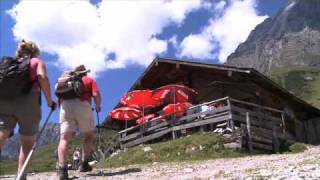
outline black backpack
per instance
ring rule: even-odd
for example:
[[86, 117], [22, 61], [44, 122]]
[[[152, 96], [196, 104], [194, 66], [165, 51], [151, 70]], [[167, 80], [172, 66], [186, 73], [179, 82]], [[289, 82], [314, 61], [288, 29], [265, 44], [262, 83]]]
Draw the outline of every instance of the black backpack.
[[0, 99], [10, 99], [19, 97], [27, 94], [30, 92], [32, 85], [32, 81], [31, 81], [29, 72], [30, 66], [30, 58], [18, 59], [10, 57], [3, 57], [2, 59], [1, 57], [0, 68]]
[[71, 99], [78, 98], [81, 96], [83, 87], [82, 76], [81, 77], [78, 73], [71, 71], [66, 71], [68, 72], [64, 72], [59, 78], [55, 86], [55, 93], [58, 98], [65, 99]]

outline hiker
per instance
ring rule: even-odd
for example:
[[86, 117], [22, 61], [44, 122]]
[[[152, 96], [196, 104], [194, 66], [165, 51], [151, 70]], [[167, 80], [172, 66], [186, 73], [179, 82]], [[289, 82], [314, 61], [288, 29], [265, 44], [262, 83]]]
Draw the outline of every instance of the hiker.
[[[19, 68], [15, 70], [26, 74], [26, 79], [22, 79], [19, 83], [28, 85], [25, 91], [16, 97], [8, 98], [1, 96], [0, 99], [0, 149], [3, 147], [5, 142], [14, 129], [17, 123], [19, 126], [20, 142], [21, 142], [18, 166], [18, 172], [21, 170], [25, 160], [33, 145], [35, 142], [37, 132], [38, 133], [41, 116], [41, 107], [40, 102], [41, 90], [42, 90], [46, 99], [47, 105], [53, 111], [56, 107], [56, 103], [52, 100], [49, 82], [45, 63], [40, 58], [40, 51], [38, 47], [34, 42], [22, 40], [18, 45], [16, 53], [16, 58], [14, 62], [19, 62], [22, 64], [27, 63], [25, 65], [26, 69]], [[13, 93], [16, 89], [6, 89], [5, 85], [1, 87], [0, 92]], [[26, 179], [26, 173], [22, 175], [22, 179]], [[18, 83], [15, 88], [18, 88]], [[1, 81], [0, 84], [5, 82]]]
[[71, 98], [65, 99], [60, 100], [61, 104], [60, 113], [60, 141], [58, 147], [59, 163], [59, 167], [58, 171], [59, 179], [68, 179], [68, 173], [66, 163], [66, 152], [67, 148], [71, 141], [76, 128], [79, 128], [80, 132], [84, 134], [84, 138], [82, 146], [82, 157], [80, 165], [80, 172], [87, 172], [92, 170], [92, 167], [88, 165], [89, 158], [94, 149], [95, 134], [94, 131], [94, 124], [93, 111], [91, 107], [92, 99], [93, 97], [95, 104], [95, 110], [100, 113], [101, 107], [101, 99], [99, 90], [95, 80], [87, 76], [87, 71], [84, 65], [79, 65], [81, 66], [76, 67], [73, 72], [81, 74], [83, 72], [81, 76], [82, 84], [82, 92], [80, 97]]
[[80, 148], [76, 148], [73, 154], [73, 161], [72, 166], [74, 170], [77, 170], [79, 166], [81, 156], [80, 152]]

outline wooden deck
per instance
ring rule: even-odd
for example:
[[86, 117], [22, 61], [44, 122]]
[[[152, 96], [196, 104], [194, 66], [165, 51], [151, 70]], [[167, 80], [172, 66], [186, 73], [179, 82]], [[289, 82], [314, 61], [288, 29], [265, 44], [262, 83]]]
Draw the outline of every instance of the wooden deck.
[[[277, 152], [279, 147], [278, 138], [285, 130], [285, 121], [282, 111], [269, 107], [263, 106], [226, 97], [208, 102], [193, 106], [188, 109], [186, 115], [178, 119], [173, 119], [167, 122], [165, 122], [159, 118], [142, 125], [138, 125], [119, 132], [119, 142], [121, 148], [131, 147], [140, 144], [145, 143], [165, 137], [170, 136], [173, 140], [188, 130], [194, 131], [213, 130], [223, 123], [225, 127], [232, 131], [236, 128], [242, 128], [245, 145], [251, 151], [256, 149], [260, 149]], [[204, 106], [213, 106], [206, 111], [198, 111]]]

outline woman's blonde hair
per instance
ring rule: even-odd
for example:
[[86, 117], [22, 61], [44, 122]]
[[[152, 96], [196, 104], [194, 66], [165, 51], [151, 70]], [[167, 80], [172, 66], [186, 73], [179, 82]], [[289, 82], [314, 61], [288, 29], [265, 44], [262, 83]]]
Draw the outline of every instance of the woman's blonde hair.
[[31, 58], [36, 57], [38, 57], [40, 55], [40, 51], [39, 48], [34, 42], [30, 41], [21, 40], [18, 45], [18, 47], [16, 53], [16, 57], [18, 58], [22, 58], [27, 56]]

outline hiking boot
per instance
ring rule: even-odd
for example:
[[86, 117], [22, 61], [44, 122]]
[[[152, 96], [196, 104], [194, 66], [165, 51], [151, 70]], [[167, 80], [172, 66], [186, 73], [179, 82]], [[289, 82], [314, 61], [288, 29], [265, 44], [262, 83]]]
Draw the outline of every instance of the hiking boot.
[[88, 161], [84, 161], [86, 162], [82, 162], [80, 166], [80, 172], [87, 172], [92, 171], [92, 167], [89, 165]]
[[68, 170], [66, 166], [62, 167], [59, 166], [58, 171], [59, 180], [68, 180]]

